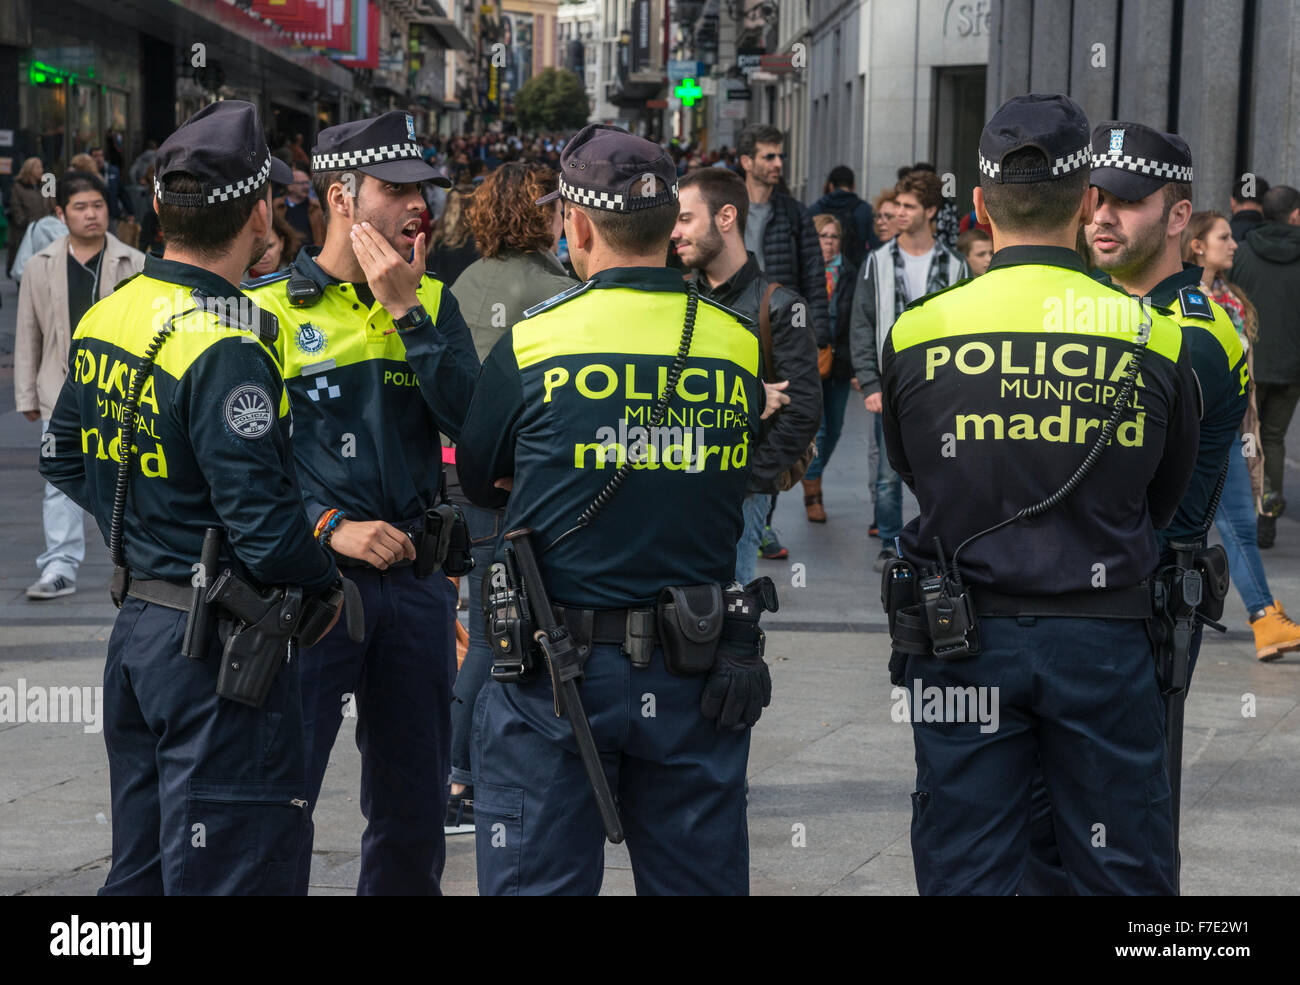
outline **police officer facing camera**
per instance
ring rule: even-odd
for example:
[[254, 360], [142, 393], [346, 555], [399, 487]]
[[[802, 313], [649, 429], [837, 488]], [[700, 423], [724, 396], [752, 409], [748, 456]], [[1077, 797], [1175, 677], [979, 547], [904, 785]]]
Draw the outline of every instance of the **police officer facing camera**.
[[[1145, 623], [1153, 611], [1148, 580], [1159, 558], [1156, 532], [1173, 518], [1195, 466], [1199, 406], [1188, 346], [1173, 319], [1089, 278], [1075, 247], [1080, 228], [1094, 216], [1097, 193], [1089, 184], [1089, 123], [1078, 105], [1064, 96], [1032, 94], [1011, 99], [998, 109], [981, 134], [976, 214], [992, 226], [996, 252], [985, 275], [931, 296], [899, 317], [883, 353], [884, 437], [891, 462], [918, 497], [921, 513], [901, 534], [902, 559], [886, 569], [884, 586], [895, 652], [890, 675], [910, 703], [917, 763], [911, 846], [921, 894], [1011, 894], [1019, 888], [1028, 853], [1031, 778], [1040, 763], [1055, 815], [1061, 855], [1069, 882], [1080, 893], [1165, 894], [1174, 888], [1174, 866], [1161, 702]], [[1096, 825], [1105, 825], [1106, 846], [1095, 847]]]
[[[1192, 212], [1193, 159], [1183, 138], [1136, 123], [1109, 121], [1093, 130], [1091, 184], [1099, 191], [1098, 207], [1085, 231], [1092, 261], [1120, 289], [1169, 309], [1182, 331], [1203, 404], [1199, 430], [1199, 449], [1191, 482], [1169, 525], [1159, 531], [1162, 567], [1175, 561], [1170, 544], [1185, 544], [1202, 553], [1222, 484], [1246, 408], [1248, 375], [1244, 348], [1226, 312], [1201, 287], [1202, 268], [1181, 262], [1181, 238]], [[1036, 787], [1034, 794], [1034, 830], [1032, 859], [1020, 894], [1062, 894], [1071, 891], [1058, 859], [1047, 792]], [[1203, 624], [1194, 622], [1187, 642], [1187, 684], [1193, 671], [1202, 636]], [[1181, 751], [1181, 713], [1167, 716], [1171, 752], [1176, 758]], [[1186, 682], [1178, 693], [1168, 696], [1180, 704], [1186, 692]], [[1180, 763], [1174, 763], [1175, 804]], [[1213, 548], [1226, 569], [1226, 559]], [[1225, 578], [1217, 587], [1226, 592]]]
[[[354, 641], [340, 627], [304, 654], [303, 701], [308, 743], [308, 800], [315, 805], [343, 714], [357, 715], [357, 742], [362, 754], [361, 808], [369, 823], [363, 837], [358, 894], [437, 895], [446, 852], [442, 825], [450, 766], [450, 687], [455, 675], [455, 590], [443, 572], [454, 573], [453, 534], [467, 535], [452, 508], [440, 503], [442, 468], [439, 431], [457, 438], [480, 369], [470, 333], [448, 288], [426, 272], [421, 183], [450, 184], [422, 160], [410, 115], [392, 112], [324, 129], [313, 151], [313, 180], [327, 220], [324, 246], [303, 248], [289, 269], [249, 284], [249, 295], [282, 321], [279, 352], [297, 423], [294, 448], [303, 482], [308, 523], [358, 586], [367, 617], [364, 640]], [[311, 859], [311, 828], [299, 862], [297, 890], [307, 893]]]
[[[764, 404], [757, 336], [739, 316], [698, 296], [664, 260], [678, 211], [676, 168], [661, 147], [612, 126], [590, 125], [566, 144], [558, 169], [570, 255], [583, 283], [533, 308], [498, 341], [487, 359], [458, 446], [459, 477], [470, 500], [485, 507], [506, 506], [504, 560], [484, 576], [489, 635], [498, 658], [476, 706], [473, 758], [479, 890], [483, 894], [597, 893], [602, 881], [604, 836], [627, 840], [639, 894], [743, 894], [749, 890], [745, 779], [751, 727], [771, 697], [758, 617], [776, 604], [770, 580], [731, 584], [748, 470]], [[519, 625], [524, 612], [538, 632]]]
[[[75, 332], [69, 373], [51, 421], [52, 454], [41, 459], [41, 474], [96, 517], [116, 567], [112, 596], [121, 609], [109, 643], [104, 679], [105, 729], [113, 812], [112, 865], [101, 894], [289, 894], [307, 807], [298, 656], [290, 636], [312, 643], [338, 616], [338, 570], [303, 521], [301, 494], [290, 450], [292, 416], [274, 353], [277, 324], [232, 286], [265, 249], [271, 225], [270, 182], [288, 180], [288, 168], [270, 155], [256, 110], [247, 102], [229, 100], [206, 106], [183, 124], [157, 151], [154, 206], [167, 237], [166, 252], [88, 312]], [[332, 601], [317, 603], [315, 629], [307, 631], [308, 611], [324, 592]]]

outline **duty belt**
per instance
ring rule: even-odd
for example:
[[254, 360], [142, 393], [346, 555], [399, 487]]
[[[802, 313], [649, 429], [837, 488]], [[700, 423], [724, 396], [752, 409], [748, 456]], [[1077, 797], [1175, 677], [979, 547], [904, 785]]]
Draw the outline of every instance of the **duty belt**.
[[629, 634], [629, 620], [642, 627], [639, 635], [652, 637], [657, 646], [656, 606], [605, 610], [577, 609], [552, 606], [556, 619], [565, 625], [585, 656], [586, 646], [600, 644], [623, 645]]
[[1047, 596], [1027, 596], [1007, 595], [979, 586], [973, 589], [974, 603], [977, 615], [991, 617], [1098, 618], [1125, 619], [1150, 619], [1152, 614], [1151, 587], [1145, 582], [1135, 586], [1119, 589], [1084, 590]]
[[190, 610], [195, 588], [189, 584], [156, 579], [131, 579], [126, 594], [143, 601], [164, 606], [171, 609], [188, 612]]

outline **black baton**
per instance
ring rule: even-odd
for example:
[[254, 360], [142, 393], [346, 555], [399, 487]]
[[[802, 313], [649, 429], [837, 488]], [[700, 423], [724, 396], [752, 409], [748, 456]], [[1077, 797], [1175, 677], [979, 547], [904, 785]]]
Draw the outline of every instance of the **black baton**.
[[529, 528], [518, 528], [504, 534], [504, 540], [513, 552], [537, 630], [534, 637], [547, 659], [555, 689], [557, 714], [567, 715], [579, 753], [597, 804], [609, 841], [618, 844], [624, 840], [624, 833], [616, 805], [608, 784], [577, 686], [582, 673], [579, 657], [566, 628], [557, 621], [549, 601], [531, 545]]
[[193, 596], [182, 647], [183, 654], [190, 659], [205, 660], [213, 621], [212, 604], [206, 600], [207, 589], [216, 576], [223, 536], [222, 528], [208, 527], [205, 531], [197, 574], [198, 582], [194, 587]]

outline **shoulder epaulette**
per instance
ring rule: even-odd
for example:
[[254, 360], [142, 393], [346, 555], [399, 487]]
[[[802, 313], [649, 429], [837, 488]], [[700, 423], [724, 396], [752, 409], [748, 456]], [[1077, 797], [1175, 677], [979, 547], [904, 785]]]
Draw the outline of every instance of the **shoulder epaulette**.
[[574, 286], [534, 306], [524, 310], [522, 318], [526, 319], [541, 313], [567, 301], [588, 289], [593, 282], [588, 281]]
[[698, 300], [734, 318], [742, 324], [748, 327], [752, 327], [754, 323], [749, 317], [713, 299], [705, 297], [701, 295]]
[[141, 275], [142, 271], [130, 275], [118, 282], [114, 287], [114, 291], [118, 290], [128, 283]]
[[290, 267], [282, 270], [276, 271], [251, 280], [243, 281], [240, 286], [243, 290], [257, 288], [282, 280], [286, 280], [291, 276], [292, 270]]
[[1215, 317], [1211, 303], [1205, 292], [1195, 285], [1185, 285], [1178, 294], [1181, 310], [1184, 317], [1213, 321]]
[[947, 287], [916, 299], [910, 302], [905, 306], [904, 310], [910, 310], [913, 308], [919, 307], [932, 300], [954, 289], [962, 286], [970, 282], [974, 278], [966, 277]]

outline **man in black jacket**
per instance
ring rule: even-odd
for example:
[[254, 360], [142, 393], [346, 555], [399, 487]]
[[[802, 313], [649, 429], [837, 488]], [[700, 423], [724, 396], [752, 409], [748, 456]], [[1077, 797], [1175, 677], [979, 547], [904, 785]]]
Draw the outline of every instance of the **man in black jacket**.
[[1260, 548], [1272, 547], [1276, 533], [1276, 519], [1286, 507], [1282, 492], [1285, 457], [1285, 436], [1300, 395], [1300, 327], [1295, 316], [1300, 307], [1300, 191], [1282, 184], [1269, 189], [1262, 199], [1264, 221], [1250, 232], [1234, 257], [1232, 279], [1253, 303], [1259, 315], [1259, 332], [1253, 363], [1264, 465], [1263, 494], [1257, 532]]
[[1262, 209], [1261, 199], [1270, 189], [1269, 183], [1263, 179], [1253, 175], [1244, 175], [1234, 182], [1230, 198], [1231, 215], [1230, 226], [1232, 235], [1239, 245], [1244, 242], [1248, 234], [1265, 220]]
[[[788, 380], [789, 405], [770, 420], [754, 453], [744, 507], [745, 527], [737, 550], [736, 579], [746, 585], [756, 576], [756, 561], [772, 498], [778, 491], [779, 476], [799, 459], [817, 431], [822, 411], [822, 395], [815, 340], [807, 322], [807, 305], [803, 298], [783, 286], [772, 295], [769, 306], [772, 341], [772, 366], [764, 366], [764, 377]], [[760, 307], [772, 278], [761, 272], [754, 256], [745, 250], [745, 226], [749, 201], [745, 186], [736, 176], [722, 169], [702, 168], [688, 173], [679, 181], [679, 217], [671, 239], [683, 264], [695, 271], [700, 294], [730, 308], [749, 319], [755, 332], [759, 333]], [[826, 294], [823, 279], [816, 289], [824, 307]]]

